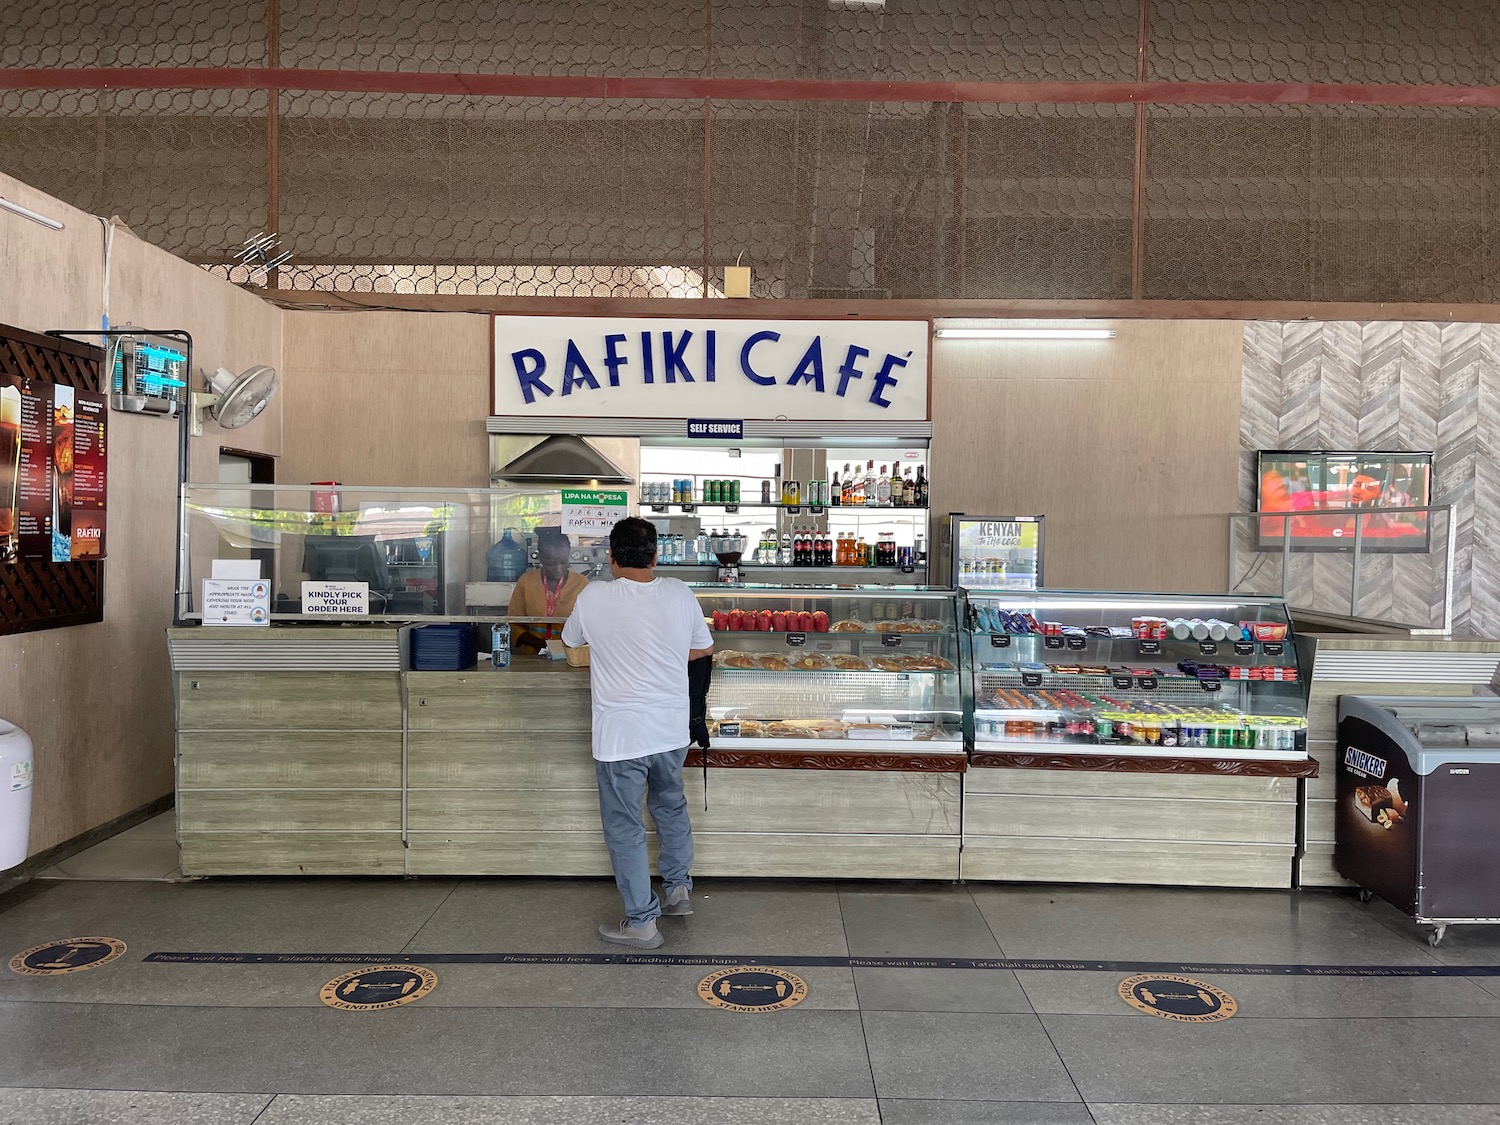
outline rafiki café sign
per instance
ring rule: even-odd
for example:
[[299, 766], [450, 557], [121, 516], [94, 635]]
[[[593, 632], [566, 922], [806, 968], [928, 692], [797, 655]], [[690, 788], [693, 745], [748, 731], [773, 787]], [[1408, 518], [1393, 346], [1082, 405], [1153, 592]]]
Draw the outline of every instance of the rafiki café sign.
[[927, 419], [928, 329], [927, 321], [784, 321], [496, 316], [494, 320], [495, 373], [494, 415], [570, 417], [864, 419], [917, 420]]

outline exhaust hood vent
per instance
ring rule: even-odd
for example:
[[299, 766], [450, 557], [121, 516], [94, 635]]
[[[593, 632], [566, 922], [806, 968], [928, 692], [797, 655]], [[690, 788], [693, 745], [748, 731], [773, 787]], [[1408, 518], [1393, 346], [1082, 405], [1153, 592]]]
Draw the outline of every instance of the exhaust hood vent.
[[579, 482], [597, 481], [601, 484], [630, 484], [634, 481], [617, 465], [584, 439], [573, 435], [552, 435], [495, 471], [494, 478], [510, 481]]

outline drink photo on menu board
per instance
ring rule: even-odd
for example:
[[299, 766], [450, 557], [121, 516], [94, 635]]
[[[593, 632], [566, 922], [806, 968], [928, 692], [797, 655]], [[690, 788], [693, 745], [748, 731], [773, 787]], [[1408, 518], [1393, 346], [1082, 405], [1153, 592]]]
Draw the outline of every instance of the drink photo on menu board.
[[21, 394], [16, 386], [0, 386], [0, 563], [14, 562], [17, 554], [17, 498], [20, 463], [21, 433]]
[[72, 510], [73, 506], [75, 403], [73, 388], [59, 385], [53, 387], [53, 429], [52, 433], [53, 489], [52, 549], [51, 558], [53, 562], [66, 562], [72, 560]]

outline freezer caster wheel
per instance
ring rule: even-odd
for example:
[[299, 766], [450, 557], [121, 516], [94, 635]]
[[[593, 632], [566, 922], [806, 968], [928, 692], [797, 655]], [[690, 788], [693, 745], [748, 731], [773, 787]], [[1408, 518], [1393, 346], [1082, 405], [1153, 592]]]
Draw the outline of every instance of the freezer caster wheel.
[[1445, 935], [1447, 927], [1443, 924], [1435, 927], [1428, 935], [1428, 944], [1433, 947], [1439, 946]]
[[1358, 901], [1362, 903], [1367, 903], [1371, 901], [1373, 897], [1372, 893], [1367, 889], [1363, 888], [1359, 888], [1357, 892]]

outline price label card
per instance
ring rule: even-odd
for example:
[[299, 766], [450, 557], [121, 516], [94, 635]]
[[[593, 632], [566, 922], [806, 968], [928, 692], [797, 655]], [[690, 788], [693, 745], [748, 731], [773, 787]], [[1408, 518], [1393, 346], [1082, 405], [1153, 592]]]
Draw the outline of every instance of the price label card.
[[1237, 655], [1247, 657], [1253, 655], [1255, 650], [1254, 643], [1249, 641], [1238, 641], [1234, 643], [1234, 651]]
[[881, 635], [881, 642], [886, 647], [900, 647], [902, 640], [901, 634], [892, 634], [888, 633]]
[[740, 734], [740, 724], [736, 722], [726, 722], [719, 725], [718, 732], [721, 736], [730, 737], [738, 737]]
[[1202, 679], [1198, 681], [1203, 691], [1212, 693], [1221, 691], [1221, 681], [1218, 679]]
[[680, 505], [680, 511], [684, 514], [692, 514], [696, 512], [696, 504], [690, 503], [685, 503]]
[[1062, 649], [1064, 646], [1064, 639], [1059, 636], [1046, 636], [1043, 638], [1045, 647], [1049, 649]]
[[738, 514], [740, 509], [739, 504], [724, 504], [724, 510], [726, 514]]
[[1080, 637], [1067, 637], [1066, 642], [1068, 650], [1083, 650], [1086, 646], [1086, 638]]
[[997, 633], [990, 633], [990, 641], [992, 648], [1002, 649], [1011, 647], [1012, 639], [1009, 634]]
[[825, 508], [820, 505], [811, 505], [809, 508], [809, 514], [813, 516], [818, 516], [824, 514]]
[[1113, 687], [1119, 690], [1130, 690], [1134, 684], [1131, 676], [1127, 675], [1113, 675], [1111, 678]]
[[650, 505], [650, 509], [653, 513], [664, 514], [670, 510], [667, 505], [655, 504]]
[[1212, 641], [1199, 641], [1199, 650], [1202, 655], [1216, 655], [1218, 650], [1217, 643]]
[[1042, 674], [1038, 672], [1023, 672], [1021, 678], [1024, 686], [1034, 688], [1040, 687], [1042, 683]]
[[1140, 691], [1153, 691], [1157, 690], [1158, 684], [1157, 676], [1140, 676], [1137, 681], [1137, 686]]
[[790, 632], [786, 634], [786, 644], [790, 647], [803, 647], [806, 643], [806, 632]]
[[1158, 655], [1161, 651], [1161, 642], [1158, 640], [1140, 640], [1138, 647], [1140, 655]]
[[1261, 647], [1264, 654], [1268, 656], [1282, 656], [1284, 651], [1284, 646], [1283, 642], [1264, 642]]
[[801, 505], [791, 505], [786, 507], [786, 512], [790, 515], [797, 515], [801, 513]]

